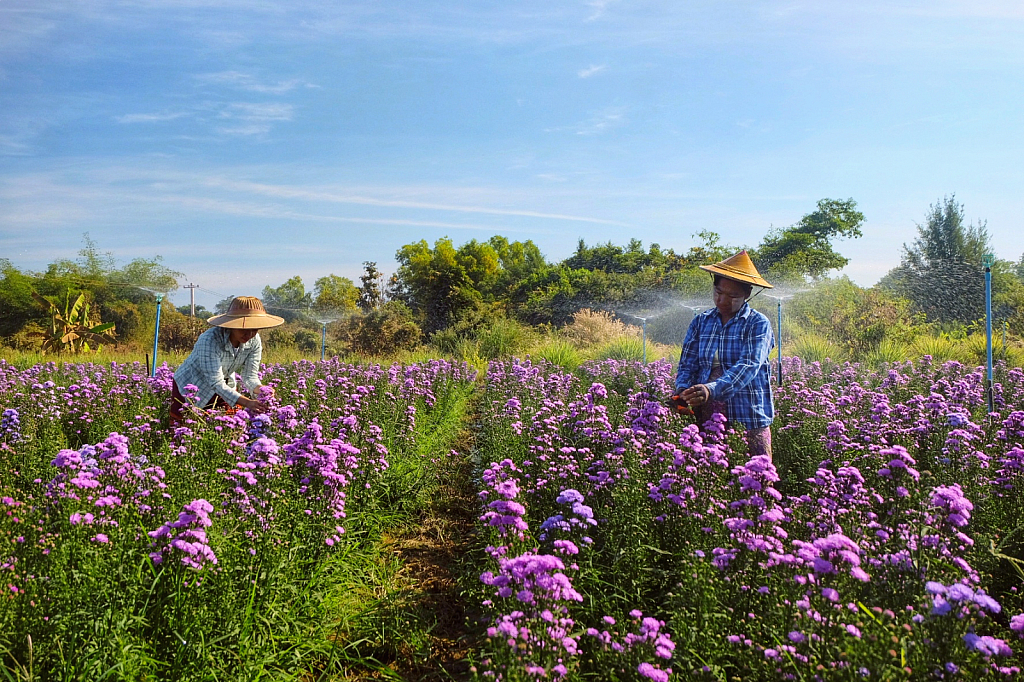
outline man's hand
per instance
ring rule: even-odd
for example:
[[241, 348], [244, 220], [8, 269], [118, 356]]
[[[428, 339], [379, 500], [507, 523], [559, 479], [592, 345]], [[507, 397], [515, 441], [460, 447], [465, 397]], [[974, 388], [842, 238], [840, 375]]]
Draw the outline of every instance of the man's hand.
[[705, 384], [698, 384], [682, 391], [681, 398], [692, 408], [706, 404], [710, 399], [710, 391]]
[[682, 414], [693, 415], [693, 411], [679, 393], [672, 395], [669, 401], [670, 406], [678, 413]]

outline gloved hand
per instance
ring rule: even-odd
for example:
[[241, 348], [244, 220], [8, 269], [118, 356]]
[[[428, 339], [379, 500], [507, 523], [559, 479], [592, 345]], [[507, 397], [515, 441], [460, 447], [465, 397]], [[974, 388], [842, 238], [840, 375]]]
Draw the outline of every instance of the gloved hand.
[[674, 394], [669, 398], [668, 403], [669, 405], [676, 414], [694, 415], [693, 410], [681, 396], [680, 394]]

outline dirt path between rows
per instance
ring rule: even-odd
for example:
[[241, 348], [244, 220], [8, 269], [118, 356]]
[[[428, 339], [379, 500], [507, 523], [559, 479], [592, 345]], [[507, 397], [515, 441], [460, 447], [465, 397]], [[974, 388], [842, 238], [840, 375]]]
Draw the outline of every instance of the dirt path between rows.
[[402, 606], [411, 616], [426, 624], [427, 656], [423, 656], [423, 647], [411, 647], [407, 655], [392, 663], [392, 669], [406, 680], [467, 680], [470, 676], [470, 653], [478, 649], [482, 630], [473, 626], [480, 618], [467, 611], [467, 602], [462, 592], [475, 548], [475, 525], [479, 505], [473, 481], [473, 454], [479, 417], [478, 408], [481, 392], [470, 397], [463, 426], [453, 446], [454, 450], [441, 467], [441, 478], [437, 491], [427, 505], [420, 524], [388, 539], [385, 546], [392, 549], [404, 565], [401, 578], [412, 586]]

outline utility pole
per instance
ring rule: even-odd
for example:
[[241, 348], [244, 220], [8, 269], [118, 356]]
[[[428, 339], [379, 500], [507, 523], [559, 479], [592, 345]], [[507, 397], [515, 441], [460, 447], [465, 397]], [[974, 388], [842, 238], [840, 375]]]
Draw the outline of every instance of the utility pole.
[[191, 317], [195, 318], [195, 312], [194, 291], [200, 286], [191, 283], [183, 287], [184, 288], [190, 289], [191, 303]]

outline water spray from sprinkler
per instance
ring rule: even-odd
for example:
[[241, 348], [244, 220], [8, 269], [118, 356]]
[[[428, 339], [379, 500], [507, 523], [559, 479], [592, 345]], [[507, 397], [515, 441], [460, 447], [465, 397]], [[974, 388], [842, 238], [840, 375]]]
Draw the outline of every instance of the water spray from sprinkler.
[[642, 322], [642, 344], [643, 348], [642, 353], [642, 360], [643, 364], [647, 365], [646, 340], [646, 327], [647, 317], [641, 317], [641, 316], [629, 313], [619, 313], [639, 320]]

